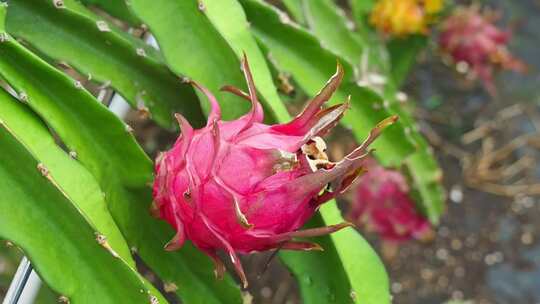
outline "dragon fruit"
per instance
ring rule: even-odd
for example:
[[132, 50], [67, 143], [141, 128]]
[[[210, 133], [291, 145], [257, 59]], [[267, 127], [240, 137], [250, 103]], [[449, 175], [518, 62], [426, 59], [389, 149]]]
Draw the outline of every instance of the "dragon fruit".
[[351, 208], [348, 214], [347, 218], [355, 223], [359, 226], [363, 226], [368, 230], [378, 233], [384, 241], [397, 243], [412, 239], [426, 239], [431, 235], [432, 231], [430, 224], [424, 217], [417, 212], [413, 201], [409, 195], [409, 190], [407, 182], [403, 175], [398, 171], [386, 169], [377, 164], [370, 158], [367, 163], [367, 172], [358, 178], [355, 193], [356, 195]]
[[480, 78], [489, 94], [495, 95], [496, 91], [493, 81], [493, 72], [494, 68], [500, 68], [512, 70], [519, 72], [525, 72], [526, 66], [520, 61], [512, 56], [507, 47], [511, 36], [510, 32], [499, 29], [494, 23], [498, 17], [496, 14], [486, 12], [481, 13], [479, 5], [475, 5], [468, 7], [460, 7], [455, 10], [451, 16], [443, 22], [439, 40], [439, 45], [442, 52], [450, 57], [457, 64], [464, 63], [469, 69], [471, 76]]
[[370, 15], [370, 23], [380, 31], [387, 34], [398, 37], [414, 34], [427, 34], [429, 30], [429, 26], [434, 22], [436, 14], [442, 10], [443, 4], [443, 0], [379, 0], [376, 4]]
[[234, 121], [221, 121], [220, 116], [220, 107], [215, 97], [203, 86], [193, 81], [192, 85], [206, 95], [211, 107], [206, 126], [195, 131], [185, 118], [176, 114], [181, 130], [181, 134], [170, 150], [159, 155], [156, 161], [155, 172], [153, 213], [170, 224], [176, 231], [174, 238], [165, 246], [166, 250], [179, 250], [187, 239], [214, 261], [216, 277], [221, 277], [226, 269], [217, 254], [218, 249], [226, 252], [244, 286], [248, 285], [237, 253], [244, 254], [272, 249], [305, 250], [321, 250], [318, 244], [294, 239], [328, 234], [352, 225], [346, 222], [331, 226], [303, 230], [299, 230], [321, 205], [346, 190], [361, 171], [363, 158], [370, 153], [368, 146], [384, 128], [397, 120], [395, 116], [386, 119], [373, 129], [364, 143], [339, 162], [330, 162], [325, 152], [325, 144], [321, 137], [337, 124], [349, 105], [349, 101], [323, 109], [324, 104], [338, 87], [343, 77], [343, 70], [339, 63], [336, 73], [300, 114], [290, 122], [284, 124], [268, 125], [263, 123], [263, 109], [257, 98], [255, 87], [245, 56], [242, 65], [248, 89], [248, 94], [232, 86], [224, 86], [222, 90], [235, 94], [251, 102], [251, 111]]

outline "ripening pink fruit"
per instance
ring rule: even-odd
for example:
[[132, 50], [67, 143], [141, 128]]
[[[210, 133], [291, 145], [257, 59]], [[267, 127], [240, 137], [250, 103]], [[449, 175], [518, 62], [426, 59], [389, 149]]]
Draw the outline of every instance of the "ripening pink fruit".
[[249, 94], [228, 85], [222, 89], [249, 100], [252, 106], [248, 113], [236, 120], [223, 122], [220, 118], [220, 108], [214, 96], [206, 88], [195, 82], [191, 83], [205, 94], [212, 106], [206, 126], [195, 131], [181, 115], [176, 115], [181, 128], [181, 135], [170, 150], [161, 154], [156, 161], [154, 189], [154, 213], [173, 226], [178, 233], [166, 246], [167, 250], [179, 249], [188, 238], [195, 246], [213, 259], [218, 278], [225, 272], [224, 266], [216, 254], [217, 250], [224, 250], [233, 262], [236, 272], [246, 287], [247, 283], [237, 252], [242, 254], [273, 249], [304, 250], [321, 250], [318, 244], [293, 239], [329, 234], [352, 224], [346, 223], [325, 227], [303, 230], [298, 230], [318, 210], [319, 206], [346, 190], [359, 173], [364, 157], [369, 154], [368, 145], [379, 135], [383, 128], [393, 123], [398, 117], [390, 117], [379, 124], [370, 134], [363, 144], [338, 163], [330, 162], [325, 152], [326, 146], [321, 137], [337, 124], [349, 105], [349, 101], [324, 109], [323, 105], [338, 87], [343, 77], [343, 71], [339, 63], [337, 71], [321, 91], [295, 119], [285, 124], [267, 125], [263, 123], [263, 109], [257, 98], [254, 84], [247, 60], [244, 56], [242, 66], [248, 86]]
[[456, 63], [464, 63], [469, 67], [471, 75], [480, 78], [488, 92], [495, 96], [496, 90], [493, 81], [493, 73], [495, 68], [502, 68], [522, 72], [526, 71], [526, 66], [519, 60], [513, 57], [507, 48], [511, 35], [509, 31], [502, 30], [495, 25], [497, 17], [495, 14], [481, 13], [479, 5], [474, 5], [469, 7], [459, 7], [453, 12], [451, 16], [443, 22], [439, 39], [439, 45], [442, 51], [446, 54]]
[[355, 197], [351, 209], [348, 214], [348, 219], [354, 222], [359, 226], [363, 226], [368, 230], [378, 233], [383, 240], [393, 242], [400, 242], [412, 239], [424, 239], [430, 237], [432, 230], [430, 224], [425, 218], [416, 211], [414, 202], [409, 195], [409, 187], [404, 177], [400, 172], [383, 168], [373, 160], [369, 159], [368, 171], [358, 178], [355, 193]]

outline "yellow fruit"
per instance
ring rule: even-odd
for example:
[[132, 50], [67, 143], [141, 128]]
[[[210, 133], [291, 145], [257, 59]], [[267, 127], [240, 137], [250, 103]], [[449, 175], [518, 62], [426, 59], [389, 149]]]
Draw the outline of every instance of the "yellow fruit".
[[380, 31], [393, 36], [404, 36], [414, 34], [427, 34], [430, 24], [433, 23], [434, 15], [442, 9], [444, 0], [379, 0], [370, 15], [370, 23]]

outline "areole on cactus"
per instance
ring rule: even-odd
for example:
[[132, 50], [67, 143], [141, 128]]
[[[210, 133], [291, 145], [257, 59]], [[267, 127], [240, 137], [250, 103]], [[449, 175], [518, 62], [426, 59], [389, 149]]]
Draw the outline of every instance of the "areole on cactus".
[[218, 101], [204, 86], [192, 81], [195, 87], [206, 95], [211, 105], [206, 126], [195, 131], [185, 118], [176, 113], [181, 129], [181, 134], [171, 149], [158, 156], [155, 167], [154, 198], [153, 210], [157, 216], [167, 221], [177, 232], [175, 236], [166, 246], [167, 250], [180, 249], [186, 239], [191, 240], [196, 247], [213, 259], [216, 276], [220, 277], [225, 271], [224, 265], [215, 252], [222, 249], [228, 254], [243, 285], [247, 287], [247, 281], [237, 253], [248, 253], [273, 249], [304, 250], [321, 250], [318, 244], [294, 239], [328, 234], [352, 225], [346, 222], [326, 227], [299, 230], [321, 205], [347, 189], [351, 183], [361, 172], [364, 159], [370, 153], [368, 147], [384, 128], [397, 120], [396, 116], [389, 117], [374, 128], [362, 144], [339, 162], [330, 162], [325, 152], [326, 146], [321, 137], [336, 125], [344, 113], [350, 106], [349, 101], [323, 109], [322, 107], [338, 87], [343, 77], [343, 68], [338, 64], [337, 71], [318, 94], [314, 97], [301, 114], [288, 123], [271, 125], [263, 124], [263, 109], [258, 99], [247, 59], [244, 55], [242, 66], [249, 92], [245, 93], [236, 87], [226, 86], [221, 90], [230, 92], [250, 101], [252, 106], [248, 113], [234, 121], [222, 121]]

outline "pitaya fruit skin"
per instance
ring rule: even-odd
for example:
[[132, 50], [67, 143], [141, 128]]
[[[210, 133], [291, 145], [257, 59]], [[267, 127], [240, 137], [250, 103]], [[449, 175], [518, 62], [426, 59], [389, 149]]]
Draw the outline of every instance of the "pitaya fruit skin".
[[416, 211], [414, 202], [409, 195], [409, 188], [406, 180], [400, 172], [394, 170], [386, 169], [375, 163], [375, 161], [370, 159], [368, 168], [366, 173], [359, 177], [356, 183], [355, 193], [355, 197], [347, 218], [361, 227], [365, 227], [367, 230], [375, 232], [380, 235], [383, 240], [391, 242], [398, 243], [412, 239], [424, 239], [430, 236], [432, 229], [428, 220]]
[[181, 134], [171, 149], [158, 156], [155, 167], [155, 172], [153, 213], [170, 224], [177, 232], [174, 238], [165, 246], [166, 250], [177, 250], [188, 238], [198, 248], [214, 260], [216, 276], [221, 277], [226, 268], [215, 252], [222, 250], [228, 254], [242, 283], [247, 286], [246, 278], [237, 253], [248, 253], [273, 249], [306, 250], [321, 250], [320, 246], [314, 243], [297, 241], [293, 239], [327, 234], [351, 225], [345, 222], [333, 226], [302, 230], [297, 230], [318, 210], [319, 206], [344, 191], [359, 173], [364, 157], [370, 153], [368, 146], [380, 133], [384, 127], [394, 122], [398, 117], [391, 117], [379, 124], [361, 146], [356, 149], [340, 162], [334, 163], [329, 161], [324, 151], [324, 143], [320, 137], [336, 125], [349, 105], [349, 101], [322, 110], [323, 105], [338, 87], [343, 77], [343, 70], [338, 63], [338, 70], [321, 91], [295, 119], [285, 124], [269, 125], [263, 124], [263, 110], [258, 100], [248, 63], [244, 56], [242, 66], [248, 86], [249, 94], [230, 86], [225, 86], [222, 90], [233, 93], [250, 101], [253, 108], [246, 114], [235, 121], [221, 121], [220, 116], [220, 107], [214, 96], [205, 88], [196, 82], [191, 83], [206, 95], [211, 105], [211, 109], [206, 126], [195, 131], [184, 117], [176, 113], [181, 129]]
[[423, 35], [429, 33], [429, 27], [434, 22], [436, 14], [442, 10], [443, 6], [443, 0], [378, 0], [370, 15], [370, 23], [381, 32], [396, 37], [402, 37], [410, 35], [419, 34]]
[[495, 25], [497, 15], [486, 13], [481, 13], [479, 5], [475, 5], [468, 7], [458, 7], [442, 24], [439, 39], [439, 46], [443, 53], [448, 55], [455, 63], [464, 62], [470, 67], [471, 75], [479, 78], [488, 92], [493, 95], [497, 94], [493, 79], [494, 68], [500, 68], [522, 72], [526, 71], [526, 66], [519, 60], [512, 56], [507, 47], [511, 37], [511, 33], [507, 30], [502, 30]]

